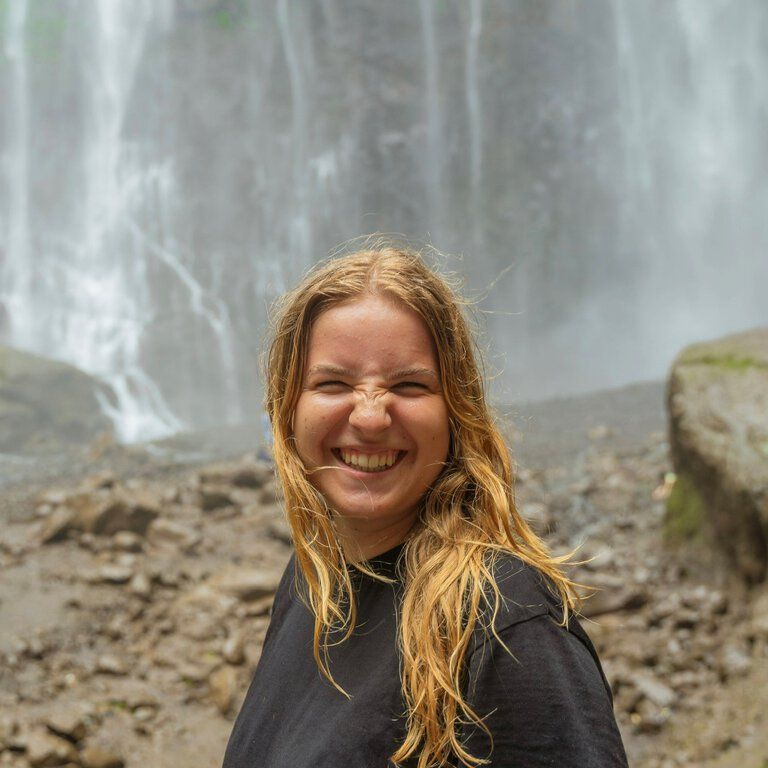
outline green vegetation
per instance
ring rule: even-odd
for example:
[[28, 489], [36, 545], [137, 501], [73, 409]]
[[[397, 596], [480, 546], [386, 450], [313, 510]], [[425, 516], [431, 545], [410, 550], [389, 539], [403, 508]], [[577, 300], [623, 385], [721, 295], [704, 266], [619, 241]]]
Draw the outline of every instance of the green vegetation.
[[698, 353], [694, 349], [690, 355], [684, 355], [680, 362], [685, 365], [705, 365], [712, 366], [728, 370], [739, 371], [754, 368], [768, 370], [768, 362], [766, 362], [735, 353], [716, 354], [712, 353]]
[[665, 521], [665, 536], [671, 543], [678, 543], [699, 537], [703, 532], [706, 519], [706, 505], [692, 479], [687, 474], [678, 474], [675, 484], [667, 501], [667, 505]]

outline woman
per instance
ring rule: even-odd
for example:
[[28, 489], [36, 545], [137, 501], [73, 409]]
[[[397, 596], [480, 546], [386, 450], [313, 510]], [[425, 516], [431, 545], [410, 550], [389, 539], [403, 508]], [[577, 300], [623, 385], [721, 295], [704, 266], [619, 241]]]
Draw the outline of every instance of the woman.
[[223, 768], [383, 768], [387, 766], [544, 766], [600, 768], [627, 766], [608, 687], [592, 645], [574, 617], [574, 586], [515, 509], [509, 453], [490, 414], [461, 303], [446, 281], [425, 266], [419, 255], [389, 247], [375, 247], [322, 264], [282, 301], [267, 366], [267, 407], [274, 433], [274, 457], [296, 550], [278, 590], [262, 656], [228, 745]]

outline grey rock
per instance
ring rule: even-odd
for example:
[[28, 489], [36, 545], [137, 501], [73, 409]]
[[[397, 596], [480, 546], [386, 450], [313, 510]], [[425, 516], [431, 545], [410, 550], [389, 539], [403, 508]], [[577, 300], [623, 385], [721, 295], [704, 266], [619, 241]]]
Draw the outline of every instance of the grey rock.
[[698, 538], [720, 548], [730, 557], [745, 580], [754, 583], [764, 579], [768, 570], [768, 331], [767, 327], [688, 347], [675, 359], [669, 379], [667, 398], [670, 423], [670, 450], [677, 477], [667, 503], [666, 533], [670, 541]]
[[95, 581], [99, 581], [107, 583], [118, 584], [123, 584], [131, 581], [134, 575], [132, 567], [116, 564], [108, 564], [99, 568], [95, 575]]
[[236, 665], [241, 665], [245, 660], [245, 637], [243, 632], [237, 631], [228, 637], [223, 646], [223, 657], [229, 664]]
[[292, 545], [292, 538], [290, 528], [283, 516], [271, 518], [267, 525], [267, 532], [269, 536], [276, 540], [288, 545]]
[[73, 525], [82, 531], [97, 535], [110, 536], [120, 531], [129, 531], [143, 535], [149, 525], [159, 514], [150, 497], [139, 495], [130, 497], [123, 493], [117, 494], [110, 491], [83, 492], [74, 494], [67, 499], [67, 506], [74, 510]]
[[78, 753], [74, 746], [67, 740], [53, 734], [41, 726], [37, 726], [30, 730], [26, 737], [26, 756], [30, 766], [34, 768], [50, 768], [63, 765], [70, 762], [78, 762]]
[[545, 504], [538, 502], [529, 502], [522, 504], [520, 511], [521, 515], [538, 536], [545, 536], [555, 531], [555, 519]]
[[126, 552], [134, 553], [142, 551], [143, 547], [143, 538], [138, 534], [132, 531], [126, 530], [121, 530], [114, 534], [112, 538], [113, 547], [118, 550]]
[[125, 762], [123, 758], [116, 752], [106, 748], [96, 745], [88, 745], [80, 754], [80, 760], [83, 768], [124, 768]]
[[45, 725], [56, 735], [74, 742], [79, 742], [86, 736], [87, 730], [84, 718], [77, 711], [70, 709], [58, 709], [49, 715], [45, 721]]
[[149, 599], [152, 593], [152, 583], [146, 572], [140, 571], [135, 574], [131, 579], [130, 584], [130, 591], [135, 595], [143, 599]]
[[677, 697], [674, 691], [668, 686], [656, 678], [648, 674], [637, 674], [632, 676], [632, 682], [636, 689], [646, 698], [659, 707], [669, 707], [673, 705]]
[[213, 671], [208, 678], [209, 690], [211, 698], [219, 711], [222, 715], [226, 715], [231, 709], [237, 690], [237, 673], [234, 667], [225, 665]]
[[199, 477], [201, 484], [230, 485], [241, 488], [259, 489], [273, 478], [274, 472], [268, 465], [259, 463], [224, 463], [209, 467], [200, 473]]
[[42, 454], [62, 446], [75, 445], [86, 446], [99, 435], [112, 432], [111, 420], [103, 413], [98, 400], [99, 396], [111, 396], [110, 390], [90, 376], [68, 364], [43, 358], [23, 351], [0, 345], [0, 422], [4, 426], [0, 432], [0, 452]]
[[728, 678], [741, 676], [746, 674], [749, 670], [751, 666], [751, 660], [747, 653], [740, 646], [733, 643], [728, 643], [723, 647], [721, 655], [720, 665], [723, 676]]
[[234, 505], [234, 501], [228, 488], [223, 486], [202, 486], [199, 491], [199, 504], [202, 510], [209, 512]]
[[596, 592], [585, 601], [582, 613], [585, 617], [590, 618], [609, 613], [626, 610], [636, 610], [643, 607], [648, 602], [648, 596], [644, 590], [629, 586], [615, 590], [605, 590]]
[[128, 674], [129, 668], [126, 662], [118, 656], [111, 654], [103, 654], [98, 658], [96, 666], [96, 671], [105, 674], [120, 676], [124, 676]]
[[157, 518], [150, 526], [148, 532], [148, 539], [152, 544], [159, 545], [170, 545], [187, 551], [191, 550], [199, 544], [201, 540], [201, 535], [193, 528], [184, 524], [161, 518]]
[[66, 507], [57, 507], [43, 523], [38, 536], [41, 544], [45, 544], [56, 543], [65, 540], [70, 532], [73, 528], [74, 511]]
[[214, 589], [224, 594], [233, 596], [243, 601], [252, 601], [273, 594], [276, 590], [282, 574], [276, 571], [244, 567], [232, 567], [211, 578], [208, 583]]

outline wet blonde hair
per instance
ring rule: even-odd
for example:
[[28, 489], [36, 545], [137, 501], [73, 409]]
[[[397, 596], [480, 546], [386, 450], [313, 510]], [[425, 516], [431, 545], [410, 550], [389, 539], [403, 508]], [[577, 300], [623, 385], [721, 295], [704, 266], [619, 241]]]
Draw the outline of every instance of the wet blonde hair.
[[453, 757], [470, 766], [488, 762], [465, 751], [460, 739], [461, 724], [472, 723], [488, 732], [480, 716], [469, 707], [464, 694], [464, 665], [475, 630], [493, 631], [493, 618], [500, 606], [500, 593], [494, 577], [494, 560], [502, 553], [512, 553], [546, 575], [564, 605], [564, 623], [575, 604], [574, 586], [560, 570], [564, 558], [553, 557], [518, 513], [514, 499], [512, 466], [509, 453], [487, 404], [484, 384], [462, 302], [448, 281], [426, 266], [419, 253], [376, 243], [366, 249], [322, 263], [279, 302], [273, 339], [266, 361], [266, 405], [274, 433], [274, 457], [299, 566], [305, 581], [305, 597], [314, 615], [314, 655], [321, 672], [335, 685], [328, 664], [329, 636], [341, 630], [344, 641], [354, 629], [356, 610], [350, 570], [334, 528], [332, 511], [312, 483], [297, 452], [292, 431], [293, 416], [302, 388], [312, 322], [330, 307], [363, 295], [386, 295], [417, 312], [435, 340], [442, 389], [449, 413], [451, 444], [444, 469], [423, 498], [417, 522], [400, 554], [403, 594], [399, 626], [402, 690], [406, 709], [406, 737], [391, 758], [396, 764], [414, 757], [419, 768], [445, 766]]

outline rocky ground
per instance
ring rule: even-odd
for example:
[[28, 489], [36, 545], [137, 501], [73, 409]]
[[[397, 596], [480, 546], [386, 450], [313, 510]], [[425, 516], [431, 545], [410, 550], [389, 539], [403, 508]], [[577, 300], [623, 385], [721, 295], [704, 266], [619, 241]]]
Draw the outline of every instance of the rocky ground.
[[[0, 515], [0, 766], [173, 767], [201, 768], [220, 765], [229, 729], [260, 653], [274, 587], [291, 552], [270, 469], [253, 455], [201, 466], [174, 460], [157, 451], [94, 451], [66, 474], [63, 463], [5, 472]], [[580, 546], [574, 577], [599, 590], [584, 604], [585, 626], [597, 644], [615, 694], [616, 710], [633, 767], [767, 768], [768, 756], [768, 592], [761, 587], [748, 592], [708, 549], [671, 550], [664, 543], [664, 501], [672, 486], [659, 384], [615, 392], [515, 409], [511, 437], [518, 449], [520, 507], [558, 552]]]

